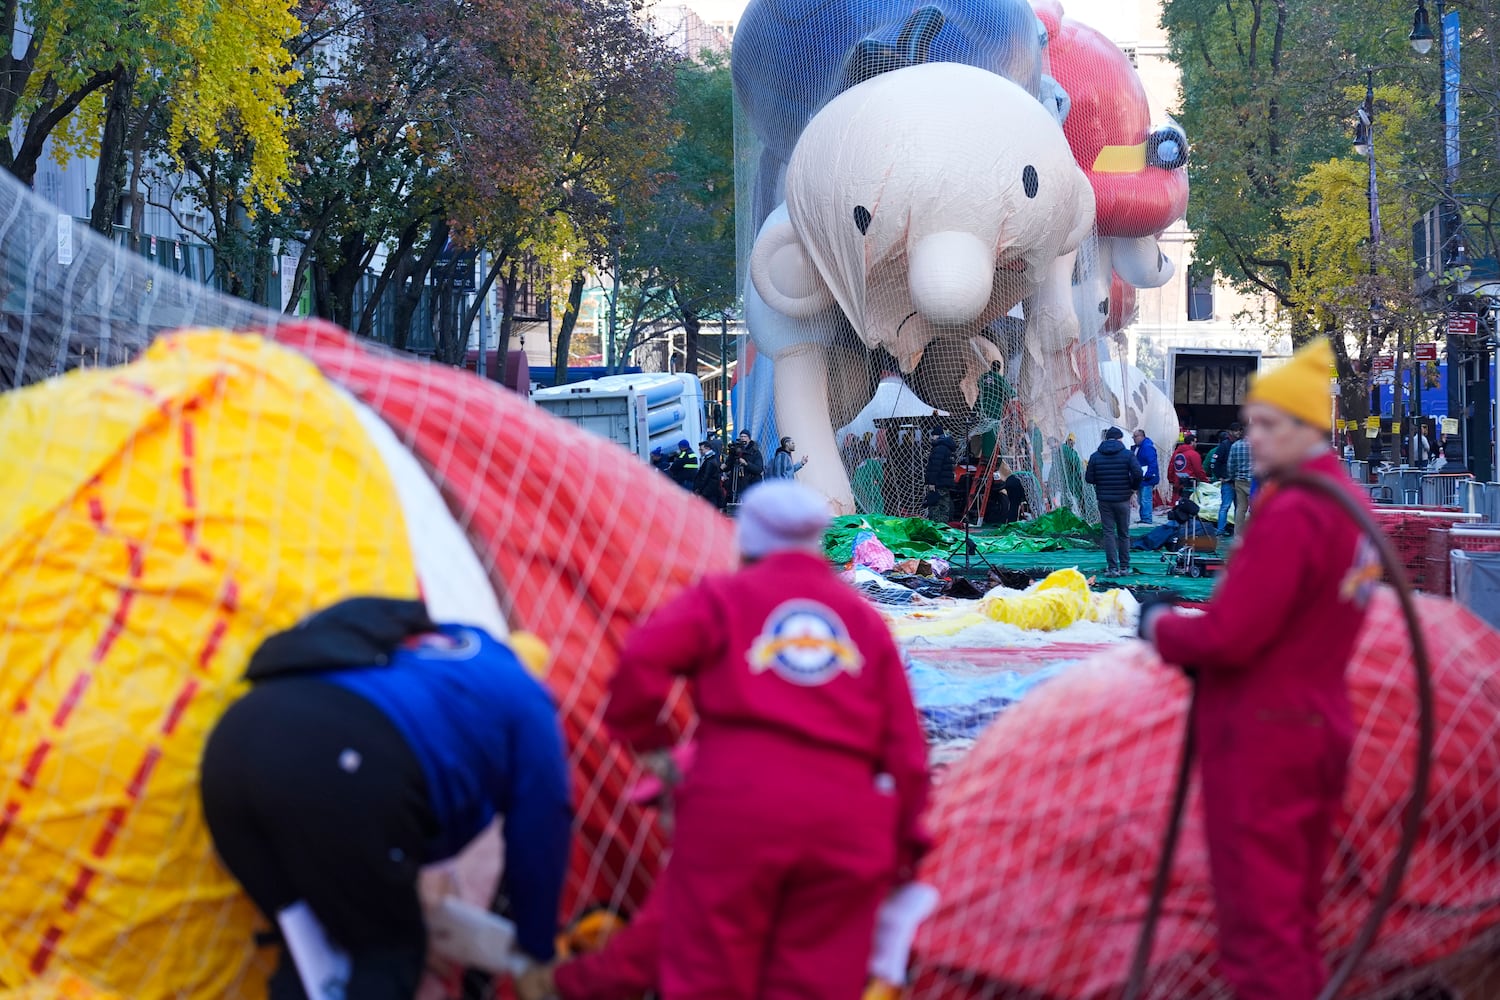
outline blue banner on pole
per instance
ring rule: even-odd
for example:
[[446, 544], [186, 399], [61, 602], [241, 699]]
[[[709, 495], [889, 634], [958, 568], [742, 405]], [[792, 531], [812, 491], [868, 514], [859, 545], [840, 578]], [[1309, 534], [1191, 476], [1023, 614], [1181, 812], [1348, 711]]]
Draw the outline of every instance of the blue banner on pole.
[[1444, 51], [1445, 161], [1448, 184], [1456, 184], [1460, 153], [1459, 138], [1460, 37], [1459, 12], [1453, 11], [1444, 16], [1442, 24]]

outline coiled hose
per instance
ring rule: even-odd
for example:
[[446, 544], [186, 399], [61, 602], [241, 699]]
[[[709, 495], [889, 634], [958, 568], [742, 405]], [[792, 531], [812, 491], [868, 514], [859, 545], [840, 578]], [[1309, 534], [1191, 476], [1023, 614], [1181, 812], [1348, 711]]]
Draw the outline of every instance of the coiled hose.
[[[1387, 578], [1397, 593], [1410, 638], [1414, 666], [1418, 707], [1416, 760], [1412, 782], [1404, 810], [1402, 836], [1379, 893], [1351, 948], [1321, 993], [1318, 1000], [1332, 1000], [1344, 989], [1373, 943], [1397, 894], [1418, 840], [1430, 784], [1435, 726], [1435, 710], [1430, 661], [1417, 614], [1412, 588], [1400, 558], [1370, 513], [1340, 483], [1326, 476], [1294, 473], [1278, 478], [1280, 488], [1306, 488], [1332, 499], [1355, 523], [1376, 548]], [[1187, 725], [1168, 822], [1145, 916], [1124, 994], [1125, 1000], [1139, 1000], [1143, 996], [1155, 935], [1165, 901], [1189, 789], [1195, 748], [1196, 685], [1190, 697]]]

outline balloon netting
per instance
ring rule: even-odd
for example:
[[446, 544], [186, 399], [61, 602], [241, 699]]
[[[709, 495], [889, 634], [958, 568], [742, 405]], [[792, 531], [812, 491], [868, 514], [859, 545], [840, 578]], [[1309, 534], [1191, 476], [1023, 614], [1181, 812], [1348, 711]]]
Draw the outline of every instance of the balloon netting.
[[[1096, 447], [1105, 427], [1141, 428], [1170, 452], [1178, 427], [1169, 401], [1126, 357], [1124, 332], [1136, 316], [1135, 291], [1164, 284], [1173, 273], [1155, 238], [1184, 212], [1186, 139], [1148, 98], [1127, 54], [1051, 0], [929, 0], [837, 5], [798, 0], [753, 0], [735, 34], [737, 232], [747, 331], [737, 383], [737, 421], [764, 441], [791, 433], [815, 462], [801, 477], [853, 511], [896, 514], [912, 508], [904, 492], [880, 511], [846, 485], [858, 468], [828, 461], [834, 448], [846, 456], [852, 439], [899, 479], [910, 478], [909, 429], [941, 424], [963, 444], [973, 439], [980, 461], [997, 454], [1014, 470], [1030, 473], [1035, 512], [1065, 506], [1097, 522], [1097, 505], [1071, 470]], [[972, 77], [925, 84], [914, 70], [954, 64], [1003, 79], [993, 118], [984, 104], [943, 131], [934, 124], [961, 98]], [[975, 264], [978, 290], [963, 288], [962, 271], [953, 233], [975, 237], [989, 255]], [[910, 392], [898, 400], [880, 389], [894, 377]], [[1049, 192], [1076, 186], [1082, 195], [1048, 202]], [[798, 252], [811, 262], [792, 280]], [[904, 84], [882, 88], [884, 80], [904, 75]]]

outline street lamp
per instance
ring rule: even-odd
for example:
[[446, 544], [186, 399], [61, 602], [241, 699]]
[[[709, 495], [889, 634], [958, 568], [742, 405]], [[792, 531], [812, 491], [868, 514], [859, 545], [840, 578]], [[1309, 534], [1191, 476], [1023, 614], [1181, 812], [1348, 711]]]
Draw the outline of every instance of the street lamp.
[[[1412, 31], [1409, 36], [1409, 41], [1414, 51], [1420, 55], [1426, 55], [1433, 49], [1435, 38], [1430, 22], [1425, 0], [1419, 0], [1414, 14]], [[1441, 4], [1439, 0], [1440, 14], [1441, 21]]]
[[1358, 155], [1365, 156], [1372, 156], [1373, 150], [1371, 123], [1369, 115], [1365, 108], [1361, 107], [1358, 111], [1358, 118], [1355, 130], [1353, 148]]
[[[1354, 141], [1355, 151], [1369, 159], [1367, 187], [1370, 235], [1369, 275], [1371, 296], [1369, 314], [1371, 340], [1378, 343], [1383, 315], [1383, 308], [1377, 286], [1377, 264], [1382, 233], [1380, 221], [1374, 136], [1375, 116], [1373, 84], [1373, 69], [1366, 69], [1366, 98], [1359, 109]], [[1402, 391], [1403, 365], [1403, 349], [1402, 336], [1398, 328], [1395, 357], [1393, 395], [1394, 457], [1399, 465], [1404, 452], [1404, 435], [1401, 430], [1404, 403]]]

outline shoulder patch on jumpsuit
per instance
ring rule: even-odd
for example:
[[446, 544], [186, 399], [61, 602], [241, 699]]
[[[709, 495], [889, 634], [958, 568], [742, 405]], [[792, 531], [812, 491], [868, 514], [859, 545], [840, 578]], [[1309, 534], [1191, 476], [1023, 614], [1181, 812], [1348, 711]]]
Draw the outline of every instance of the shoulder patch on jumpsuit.
[[1374, 589], [1383, 577], [1383, 567], [1375, 547], [1368, 538], [1361, 535], [1356, 547], [1353, 561], [1340, 586], [1340, 600], [1362, 608], [1367, 606]]

